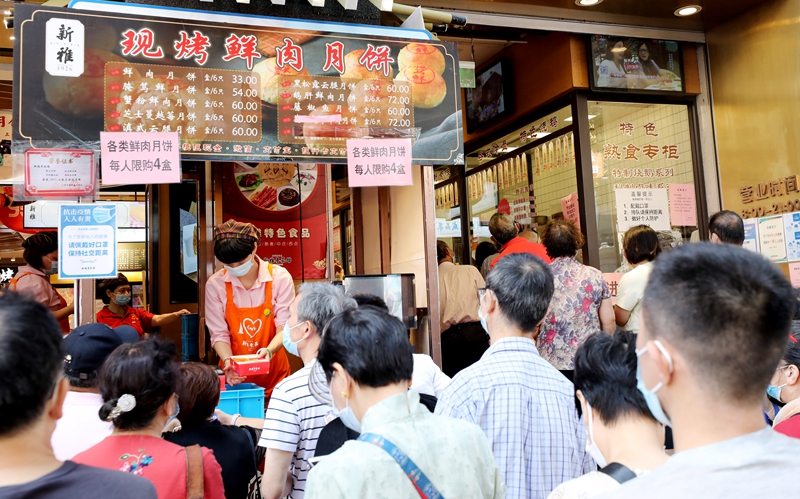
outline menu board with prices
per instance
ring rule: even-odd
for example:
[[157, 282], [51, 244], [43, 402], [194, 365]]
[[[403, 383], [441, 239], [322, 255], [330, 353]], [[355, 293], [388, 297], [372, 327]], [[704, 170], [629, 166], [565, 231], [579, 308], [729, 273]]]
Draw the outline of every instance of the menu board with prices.
[[118, 271], [141, 271], [146, 269], [146, 243], [118, 243], [117, 248], [117, 263]]

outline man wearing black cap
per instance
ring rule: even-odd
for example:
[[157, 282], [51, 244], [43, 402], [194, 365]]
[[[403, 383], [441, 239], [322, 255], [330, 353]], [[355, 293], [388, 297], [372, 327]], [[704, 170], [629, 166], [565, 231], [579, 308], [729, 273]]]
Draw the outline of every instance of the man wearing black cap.
[[65, 461], [96, 444], [112, 433], [113, 427], [111, 423], [100, 420], [98, 413], [104, 402], [99, 392], [97, 373], [107, 357], [119, 346], [125, 343], [135, 343], [139, 338], [138, 332], [131, 326], [121, 326], [113, 329], [103, 324], [89, 324], [79, 327], [64, 338], [64, 377], [69, 380], [70, 389], [66, 396], [63, 407], [63, 417], [58, 420], [51, 441], [55, 456], [58, 460]]

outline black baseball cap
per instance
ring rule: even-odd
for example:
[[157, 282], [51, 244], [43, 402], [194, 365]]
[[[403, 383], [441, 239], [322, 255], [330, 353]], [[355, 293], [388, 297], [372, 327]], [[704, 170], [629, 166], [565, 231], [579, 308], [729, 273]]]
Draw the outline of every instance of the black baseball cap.
[[105, 360], [116, 348], [125, 343], [134, 343], [139, 340], [139, 335], [133, 327], [124, 325], [116, 328], [112, 328], [104, 324], [95, 323], [80, 326], [64, 338], [65, 355], [64, 360], [64, 371], [67, 376], [86, 380], [94, 378]]

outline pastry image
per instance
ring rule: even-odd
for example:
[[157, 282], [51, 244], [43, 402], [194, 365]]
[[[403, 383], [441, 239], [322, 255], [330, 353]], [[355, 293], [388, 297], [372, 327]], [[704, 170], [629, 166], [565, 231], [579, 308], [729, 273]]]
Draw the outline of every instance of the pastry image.
[[445, 67], [445, 58], [441, 51], [436, 47], [429, 44], [411, 43], [404, 47], [399, 53], [397, 58], [399, 71], [411, 66], [427, 66], [434, 70], [439, 75], [443, 74]]
[[278, 196], [278, 200], [280, 204], [286, 207], [290, 207], [295, 206], [300, 203], [300, 195], [297, 190], [292, 187], [284, 187], [280, 192]]
[[269, 186], [277, 188], [289, 184], [291, 180], [296, 174], [296, 167], [294, 164], [284, 163], [259, 163], [258, 168], [262, 180]]
[[393, 75], [393, 71], [391, 67], [389, 69], [389, 74], [387, 77], [382, 70], [369, 70], [363, 65], [359, 61], [365, 51], [363, 50], [356, 50], [346, 54], [344, 58], [345, 66], [345, 72], [342, 76], [342, 78], [364, 79], [386, 79], [391, 80]]
[[277, 192], [275, 188], [267, 185], [262, 189], [249, 197], [250, 202], [263, 209], [270, 209], [277, 203]]
[[285, 64], [283, 68], [278, 67], [275, 58], [269, 58], [257, 63], [252, 70], [260, 75], [261, 82], [260, 99], [265, 102], [277, 106], [280, 94], [284, 94], [284, 102], [292, 105], [295, 101], [292, 97], [291, 86], [281, 86], [281, 76], [297, 77], [310, 83], [311, 81], [310, 73], [304, 68], [299, 72], [290, 66]]
[[[83, 118], [90, 118], [101, 116], [104, 110], [104, 94], [105, 84], [112, 85], [116, 84], [121, 85], [124, 80], [121, 74], [115, 76], [105, 75], [105, 65], [109, 62], [125, 63], [123, 59], [109, 51], [86, 48], [84, 54], [84, 73], [78, 77], [56, 77], [44, 72], [43, 85], [46, 101], [57, 110], [68, 115]], [[139, 74], [133, 68], [135, 80], [139, 78]]]
[[314, 38], [317, 35], [305, 32], [292, 33], [289, 37], [285, 32], [276, 33], [263, 33], [258, 35], [258, 43], [257, 48], [259, 52], [269, 57], [276, 57], [276, 49], [285, 45], [284, 38], [290, 37], [294, 45], [300, 45]]
[[398, 73], [397, 80], [408, 81], [412, 87], [413, 103], [415, 107], [422, 108], [433, 108], [441, 104], [445, 97], [447, 92], [446, 84], [443, 78], [431, 68], [427, 66], [411, 66], [405, 68]]

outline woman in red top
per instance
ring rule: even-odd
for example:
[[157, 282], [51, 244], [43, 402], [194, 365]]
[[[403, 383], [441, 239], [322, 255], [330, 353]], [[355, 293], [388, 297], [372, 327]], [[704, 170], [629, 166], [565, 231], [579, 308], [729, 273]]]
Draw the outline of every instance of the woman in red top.
[[50, 276], [58, 273], [58, 236], [56, 231], [40, 232], [31, 236], [22, 243], [24, 250], [23, 257], [27, 264], [19, 268], [17, 273], [10, 283], [10, 289], [16, 290], [41, 303], [51, 311], [60, 325], [62, 332], [66, 333], [70, 332], [69, 317], [74, 311], [74, 305], [67, 305], [66, 301], [55, 289], [50, 283]]
[[136, 329], [140, 336], [149, 337], [149, 333], [152, 328], [171, 323], [178, 319], [181, 315], [190, 314], [188, 310], [184, 309], [173, 313], [155, 315], [143, 309], [128, 306], [131, 300], [131, 287], [126, 277], [120, 273], [116, 278], [103, 281], [100, 286], [98, 295], [106, 305], [96, 315], [97, 322], [115, 328], [122, 325], [128, 325]]
[[[159, 499], [187, 499], [187, 491], [195, 492], [192, 496], [200, 495], [200, 491], [189, 485], [199, 483], [199, 466], [202, 462], [202, 496], [206, 499], [225, 499], [220, 466], [211, 450], [201, 446], [199, 457], [196, 448], [180, 446], [161, 439], [162, 430], [179, 412], [177, 391], [181, 381], [176, 351], [173, 343], [149, 340], [138, 343], [121, 345], [109, 356], [99, 375], [100, 392], [105, 403], [99, 412], [99, 418], [113, 422], [114, 432], [91, 448], [75, 456], [72, 460], [76, 463], [116, 470], [144, 477], [154, 483]], [[191, 474], [188, 470], [198, 470]]]
[[792, 335], [785, 353], [773, 376], [767, 391], [768, 395], [781, 404], [785, 404], [773, 419], [773, 426], [776, 431], [795, 438], [800, 438], [800, 344], [794, 335]]

